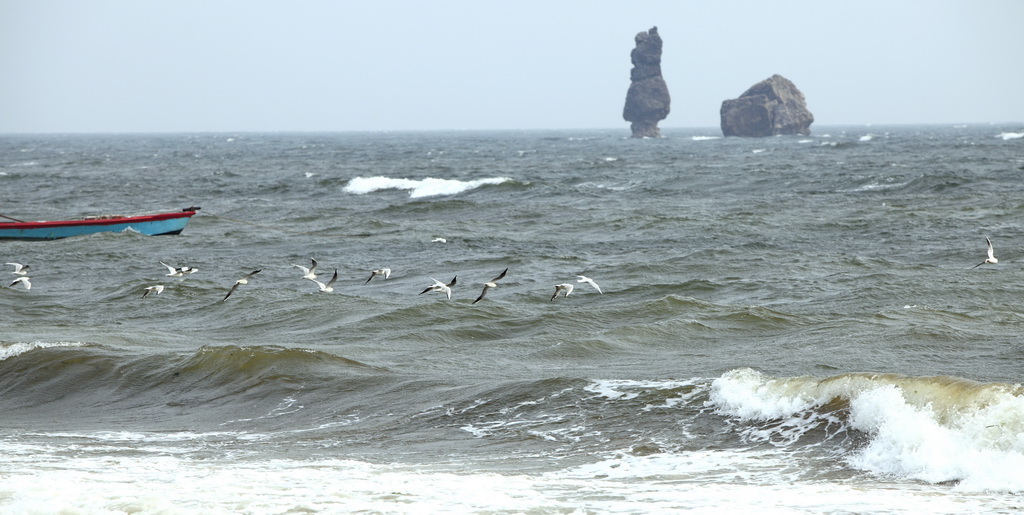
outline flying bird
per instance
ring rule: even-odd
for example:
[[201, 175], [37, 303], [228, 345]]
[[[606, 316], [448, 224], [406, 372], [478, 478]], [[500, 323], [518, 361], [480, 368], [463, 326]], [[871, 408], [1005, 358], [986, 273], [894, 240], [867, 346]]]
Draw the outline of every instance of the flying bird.
[[13, 273], [16, 275], [27, 275], [29, 267], [29, 265], [24, 265], [19, 263], [9, 262], [8, 265], [12, 265], [14, 268]]
[[448, 299], [451, 300], [451, 288], [455, 285], [457, 280], [457, 276], [455, 276], [447, 285], [431, 277], [435, 284], [423, 290], [419, 295], [432, 291], [437, 292], [445, 293]]
[[376, 276], [381, 275], [385, 279], [389, 279], [391, 272], [391, 268], [381, 268], [383, 269], [372, 270], [370, 276], [364, 284], [364, 285], [368, 283]]
[[336, 281], [338, 277], [338, 272], [336, 268], [331, 279], [325, 284], [315, 279], [309, 279], [307, 276], [306, 278], [314, 282], [319, 286], [319, 292], [323, 292], [328, 293], [334, 291], [333, 285]]
[[229, 291], [221, 301], [226, 301], [228, 297], [230, 297], [240, 285], [244, 285], [248, 283], [248, 280], [254, 276], [262, 271], [262, 269], [258, 269], [251, 272], [235, 282]]
[[579, 283], [588, 283], [600, 293], [603, 294], [603, 292], [599, 286], [590, 278], [582, 275], [577, 275], [578, 280], [576, 281]]
[[316, 271], [318, 266], [318, 262], [313, 258], [311, 258], [311, 265], [309, 268], [296, 264], [292, 266], [296, 267], [301, 269], [304, 275], [302, 277], [306, 279], [313, 280], [317, 279]]
[[150, 293], [159, 294], [164, 290], [164, 285], [154, 285], [146, 287], [142, 297], [144, 298], [150, 294]]
[[497, 286], [497, 281], [501, 280], [507, 274], [508, 268], [506, 268], [500, 275], [488, 282], [484, 283], [484, 287], [481, 293], [476, 300], [474, 300], [473, 304], [477, 303], [484, 298], [487, 293], [489, 289], [496, 288]]
[[574, 285], [570, 283], [563, 283], [555, 285], [555, 290], [550, 300], [553, 301], [557, 297], [559, 293], [564, 291], [564, 297], [569, 296], [572, 292], [574, 288]]
[[989, 238], [986, 238], [987, 244], [987, 259], [971, 268], [976, 268], [984, 264], [995, 264], [999, 262], [994, 256], [994, 252], [992, 244]]
[[14, 280], [8, 287], [13, 287], [19, 283], [21, 283], [26, 290], [31, 290], [31, 285], [30, 278], [27, 276], [21, 276]]
[[165, 263], [161, 261], [159, 262], [168, 269], [167, 277], [180, 277], [197, 272], [198, 268], [187, 266], [178, 267], [174, 267]]

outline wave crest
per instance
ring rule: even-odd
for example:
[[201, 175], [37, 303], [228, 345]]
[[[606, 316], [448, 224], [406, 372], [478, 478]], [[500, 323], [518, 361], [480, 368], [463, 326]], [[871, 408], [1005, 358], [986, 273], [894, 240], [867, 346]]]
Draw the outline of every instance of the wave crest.
[[45, 408], [47, 403], [62, 403], [58, 406], [90, 406], [94, 415], [102, 412], [124, 414], [124, 410], [147, 406], [149, 411], [159, 411], [161, 407], [194, 407], [202, 404], [227, 405], [243, 410], [280, 402], [282, 395], [297, 389], [323, 389], [332, 393], [341, 387], [360, 383], [363, 377], [381, 375], [385, 370], [322, 351], [271, 346], [233, 346], [203, 347], [190, 354], [155, 354], [140, 356], [113, 349], [87, 345], [40, 345], [19, 354], [17, 358], [0, 360], [0, 407], [9, 410], [22, 408], [47, 417], [61, 412], [59, 407]]
[[85, 346], [85, 343], [77, 342], [48, 342], [36, 341], [34, 342], [0, 342], [0, 361], [9, 359], [37, 349], [56, 347], [78, 347]]

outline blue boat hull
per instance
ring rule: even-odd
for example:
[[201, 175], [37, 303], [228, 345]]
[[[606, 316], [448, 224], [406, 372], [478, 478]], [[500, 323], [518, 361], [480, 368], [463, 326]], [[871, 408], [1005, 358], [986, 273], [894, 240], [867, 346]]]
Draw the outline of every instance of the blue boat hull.
[[146, 235], [173, 235], [181, 233], [188, 223], [194, 212], [175, 213], [159, 215], [59, 222], [0, 223], [0, 239], [35, 240], [51, 240], [104, 232], [118, 232], [131, 231]]

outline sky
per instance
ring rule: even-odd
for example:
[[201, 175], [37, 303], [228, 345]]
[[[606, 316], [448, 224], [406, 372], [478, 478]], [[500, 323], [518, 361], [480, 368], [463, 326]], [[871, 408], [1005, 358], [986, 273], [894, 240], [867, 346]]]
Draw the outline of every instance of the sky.
[[802, 91], [818, 125], [1024, 123], [1024, 0], [783, 0], [507, 1], [487, 1], [197, 0], [0, 0], [0, 133], [65, 133], [597, 129], [629, 127], [622, 118], [635, 35], [656, 25], [663, 40], [662, 70], [672, 98], [670, 115], [658, 125], [663, 128], [718, 128], [720, 104], [776, 73], [788, 78]]

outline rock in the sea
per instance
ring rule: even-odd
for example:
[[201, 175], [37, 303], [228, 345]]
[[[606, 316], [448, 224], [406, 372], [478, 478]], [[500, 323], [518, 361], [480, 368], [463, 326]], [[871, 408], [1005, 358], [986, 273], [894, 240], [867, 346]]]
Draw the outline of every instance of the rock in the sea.
[[670, 98], [667, 86], [662, 76], [661, 67], [662, 40], [658, 33], [656, 26], [647, 31], [638, 33], [635, 37], [636, 46], [631, 53], [632, 68], [631, 73], [631, 84], [628, 90], [622, 118], [631, 123], [632, 136], [636, 138], [651, 137], [660, 137], [660, 132], [657, 126], [658, 122], [666, 118], [670, 110]]
[[807, 109], [804, 96], [792, 82], [777, 74], [752, 86], [738, 98], [723, 101], [720, 112], [721, 120], [721, 128], [725, 136], [758, 137], [781, 135], [810, 135], [810, 126], [814, 120], [813, 114]]

